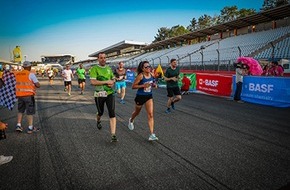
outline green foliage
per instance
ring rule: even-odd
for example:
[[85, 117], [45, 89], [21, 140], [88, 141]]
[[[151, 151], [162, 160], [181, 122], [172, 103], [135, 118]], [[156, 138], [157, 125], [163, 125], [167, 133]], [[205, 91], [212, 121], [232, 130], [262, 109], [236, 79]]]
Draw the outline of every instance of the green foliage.
[[[189, 26], [186, 27], [178, 25], [171, 27], [173, 28], [162, 27], [158, 29], [158, 33], [156, 34], [155, 39], [152, 43], [164, 40], [191, 32], [195, 31], [196, 30], [202, 29], [219, 24], [226, 22], [228, 22], [236, 19], [239, 18], [245, 17], [256, 13], [256, 10], [252, 9], [247, 9], [243, 8], [239, 10], [237, 6], [226, 6], [220, 11], [220, 15], [216, 15], [212, 16], [205, 14], [199, 17], [198, 19], [194, 18], [191, 19]], [[266, 10], [274, 7], [283, 5], [289, 3], [289, 1], [287, 0], [265, 0], [261, 10]]]
[[175, 26], [171, 27], [173, 28], [162, 27], [159, 29], [158, 30], [158, 34], [156, 34], [155, 38], [154, 36], [155, 40], [153, 42], [161, 41], [164, 40], [177, 36], [185, 34], [189, 32], [190, 31], [183, 26], [177, 25]]

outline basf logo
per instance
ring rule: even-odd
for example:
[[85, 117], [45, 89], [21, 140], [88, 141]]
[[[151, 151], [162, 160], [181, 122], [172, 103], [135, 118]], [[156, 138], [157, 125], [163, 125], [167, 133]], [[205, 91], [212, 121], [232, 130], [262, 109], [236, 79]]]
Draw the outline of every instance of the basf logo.
[[265, 84], [253, 83], [249, 83], [248, 86], [249, 91], [258, 92], [265, 93], [269, 93], [274, 90], [274, 85], [272, 84]]
[[218, 80], [212, 80], [204, 79], [206, 80], [200, 79], [199, 80], [199, 84], [202, 85], [214, 87], [217, 87], [219, 82]]

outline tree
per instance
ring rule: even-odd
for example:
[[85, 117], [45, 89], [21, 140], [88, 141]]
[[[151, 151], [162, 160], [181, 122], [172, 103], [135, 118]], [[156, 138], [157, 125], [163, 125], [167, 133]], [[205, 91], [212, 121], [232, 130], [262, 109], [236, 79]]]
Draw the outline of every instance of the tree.
[[208, 27], [211, 26], [211, 20], [212, 20], [211, 16], [204, 14], [204, 15], [198, 18], [198, 29], [203, 29]]
[[264, 2], [261, 9], [263, 11], [271, 9], [277, 7], [284, 5], [289, 4], [289, 0], [264, 0]]
[[232, 7], [227, 6], [225, 7], [221, 10], [221, 18], [222, 22], [228, 22], [236, 19], [238, 15], [238, 10], [237, 6], [230, 6]]
[[185, 34], [189, 32], [184, 26], [176, 25], [177, 26], [173, 26], [170, 31], [170, 36], [173, 37], [179, 36]]
[[222, 17], [218, 15], [214, 15], [212, 18], [211, 22], [211, 26], [217, 25], [222, 23], [221, 18]]
[[164, 40], [174, 37], [179, 36], [185, 34], [189, 32], [184, 26], [183, 26], [178, 25], [174, 26], [170, 29], [166, 27], [160, 27], [162, 28], [158, 29], [158, 33], [155, 37], [155, 40], [153, 42], [161, 41]]
[[158, 29], [158, 32], [154, 38], [156, 39], [152, 42], [154, 42], [161, 41], [169, 38], [170, 33], [170, 29], [166, 27], [160, 27], [162, 28]]
[[192, 18], [191, 22], [190, 20], [190, 24], [191, 25], [187, 26], [187, 30], [191, 31], [191, 32], [195, 30], [196, 30], [197, 24], [197, 22], [195, 18]]
[[240, 18], [252, 15], [256, 13], [257, 12], [253, 9], [240, 9], [238, 12], [238, 17], [236, 18]]

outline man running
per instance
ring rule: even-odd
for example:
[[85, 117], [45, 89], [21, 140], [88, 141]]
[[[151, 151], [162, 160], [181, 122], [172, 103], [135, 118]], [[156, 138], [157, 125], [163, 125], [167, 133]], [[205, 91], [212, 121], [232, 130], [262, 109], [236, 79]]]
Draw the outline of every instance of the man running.
[[90, 72], [90, 79], [91, 85], [96, 86], [95, 89], [94, 96], [97, 109], [97, 128], [100, 130], [102, 127], [101, 122], [101, 118], [104, 112], [104, 106], [106, 102], [106, 104], [110, 120], [111, 140], [111, 142], [116, 142], [118, 141], [116, 135], [116, 126], [115, 105], [114, 87], [115, 79], [114, 74], [112, 70], [109, 66], [106, 65], [106, 56], [104, 52], [98, 54], [98, 60], [99, 64], [93, 67]]
[[78, 69], [76, 71], [76, 75], [77, 73], [79, 87], [81, 91], [81, 94], [80, 92], [81, 96], [84, 92], [86, 80], [86, 72], [84, 68], [83, 69], [83, 64], [80, 64]]
[[116, 79], [116, 83], [115, 84], [117, 92], [120, 96], [120, 102], [121, 104], [125, 104], [124, 100], [126, 88], [126, 80], [125, 82], [126, 76], [126, 69], [124, 68], [124, 64], [123, 62], [119, 62], [118, 67], [115, 71], [115, 73], [114, 73], [116, 78], [114, 79]]
[[177, 65], [177, 60], [175, 59], [171, 59], [170, 64], [170, 66], [166, 69], [165, 76], [164, 78], [167, 84], [167, 97], [168, 95], [167, 108], [166, 113], [170, 113], [171, 111], [170, 106], [174, 111], [175, 109], [175, 103], [181, 100], [181, 94], [180, 89], [178, 85], [179, 76], [180, 72], [180, 68]]

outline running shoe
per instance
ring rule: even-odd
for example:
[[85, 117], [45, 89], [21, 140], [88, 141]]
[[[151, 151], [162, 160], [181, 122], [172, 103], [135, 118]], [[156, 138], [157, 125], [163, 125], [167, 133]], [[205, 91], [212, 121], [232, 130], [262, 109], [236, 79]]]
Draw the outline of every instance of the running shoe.
[[111, 142], [117, 142], [118, 140], [116, 136], [117, 135], [112, 135], [111, 138]]
[[151, 141], [157, 141], [158, 139], [154, 133], [150, 135], [148, 140]]
[[168, 114], [171, 113], [171, 112], [170, 108], [166, 108], [168, 109], [164, 112]]
[[97, 128], [100, 130], [102, 128], [101, 121], [97, 121]]
[[33, 127], [33, 129], [30, 129], [28, 126], [27, 132], [28, 134], [32, 134], [33, 132], [37, 132], [41, 129], [39, 128]]
[[121, 104], [125, 104], [125, 101], [121, 99], [120, 102]]
[[17, 132], [22, 132], [23, 130], [23, 128], [22, 127], [17, 125], [15, 129]]
[[171, 104], [172, 109], [175, 110], [175, 106], [173, 102]]
[[129, 120], [128, 126], [129, 130], [134, 130], [134, 125], [132, 121], [131, 123], [131, 117]]
[[13, 159], [13, 156], [8, 156], [0, 155], [0, 165], [5, 164], [9, 162]]

